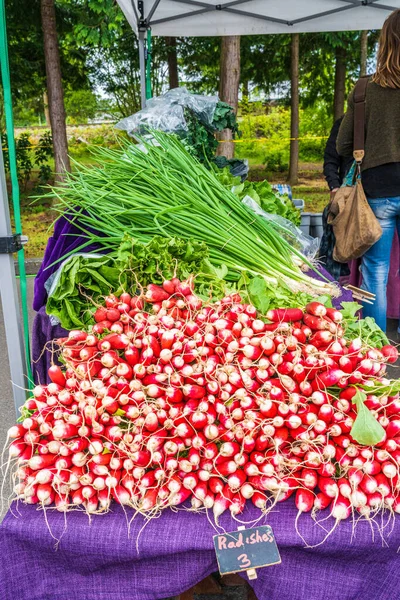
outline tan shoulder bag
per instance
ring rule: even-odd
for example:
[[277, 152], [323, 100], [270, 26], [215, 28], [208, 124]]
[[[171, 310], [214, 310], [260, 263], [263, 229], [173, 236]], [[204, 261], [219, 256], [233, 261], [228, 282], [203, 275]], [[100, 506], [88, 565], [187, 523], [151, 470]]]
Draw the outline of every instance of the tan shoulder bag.
[[365, 109], [366, 89], [368, 82], [368, 77], [363, 77], [356, 84], [354, 95], [354, 149], [353, 154], [356, 164], [352, 185], [343, 185], [336, 193], [329, 207], [328, 223], [332, 225], [336, 241], [333, 254], [333, 258], [338, 262], [345, 263], [360, 257], [374, 244], [378, 241], [382, 234], [382, 230], [380, 225], [369, 205], [364, 192], [361, 181], [361, 164], [365, 154], [364, 148], [365, 144]]

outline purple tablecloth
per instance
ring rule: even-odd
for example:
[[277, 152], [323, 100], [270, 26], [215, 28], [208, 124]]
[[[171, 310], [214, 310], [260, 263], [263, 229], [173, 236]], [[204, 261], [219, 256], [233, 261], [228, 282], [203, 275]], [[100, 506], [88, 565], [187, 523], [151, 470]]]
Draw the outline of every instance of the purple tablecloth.
[[[127, 519], [120, 507], [114, 505], [112, 514], [92, 517], [91, 524], [83, 513], [68, 513], [65, 523], [63, 514], [47, 510], [47, 520], [54, 537], [62, 539], [56, 552], [42, 512], [31, 506], [20, 505], [17, 519], [9, 510], [0, 529], [1, 558], [0, 565], [0, 600], [154, 600], [181, 593], [217, 569], [212, 538], [215, 531], [205, 516], [182, 511], [175, 513], [168, 511], [144, 527], [143, 517], [136, 517], [131, 525], [130, 538], [127, 534]], [[397, 552], [400, 542], [400, 519], [396, 519], [387, 546], [383, 546], [377, 531], [373, 543], [370, 524], [361, 521], [352, 540], [353, 521], [341, 523], [323, 545], [313, 549], [306, 549], [295, 529], [296, 508], [291, 500], [275, 508], [266, 521], [273, 527], [282, 557], [282, 564], [258, 571], [258, 579], [252, 583], [259, 600], [369, 600], [395, 600], [400, 597], [400, 558]], [[51, 324], [44, 307], [46, 299], [45, 281], [58, 266], [46, 268], [59, 258], [82, 243], [82, 239], [75, 237], [78, 232], [63, 218], [56, 225], [54, 235], [49, 241], [42, 267], [35, 281], [34, 309], [38, 311], [34, 324], [32, 343], [35, 381], [46, 382], [52, 353], [42, 350], [47, 342], [64, 334], [64, 330]], [[309, 516], [303, 515], [299, 521], [300, 531], [309, 543], [317, 543], [325, 536], [324, 530], [316, 526]], [[221, 523], [226, 531], [235, 530], [238, 524], [228, 515], [223, 515]], [[253, 519], [260, 513], [250, 504], [246, 510], [246, 521]], [[351, 300], [351, 294], [345, 291], [343, 296], [335, 301]]]
[[[70, 252], [74, 250], [78, 252], [80, 247], [85, 243], [85, 239], [81, 235], [81, 230], [70, 222], [66, 217], [62, 216], [56, 221], [53, 234], [48, 240], [43, 260], [40, 268], [34, 282], [34, 290], [33, 309], [37, 311], [46, 304], [47, 297], [47, 293], [45, 289], [45, 283], [49, 276], [59, 268], [60, 264], [55, 262], [65, 256]], [[99, 245], [91, 244], [80, 251], [84, 252], [99, 251]]]
[[[145, 526], [142, 517], [136, 517], [131, 524], [130, 538], [127, 534], [127, 519], [120, 507], [115, 506], [112, 514], [93, 516], [90, 525], [84, 513], [69, 513], [66, 518], [60, 513], [47, 511], [47, 520], [54, 538], [62, 538], [57, 550], [48, 529], [42, 512], [31, 506], [20, 505], [18, 518], [8, 512], [0, 528], [0, 546], [3, 554], [0, 563], [0, 600], [154, 600], [182, 593], [217, 569], [212, 537], [216, 532], [205, 516], [181, 510], [178, 514], [168, 511]], [[258, 579], [251, 583], [259, 600], [398, 600], [400, 596], [400, 556], [397, 552], [400, 544], [400, 519], [396, 518], [387, 531], [386, 546], [375, 529], [375, 540], [371, 534], [372, 523], [358, 522], [352, 539], [353, 522], [349, 520], [341, 523], [322, 546], [307, 549], [295, 530], [296, 509], [291, 499], [276, 508], [266, 520], [273, 528], [282, 559], [282, 564], [258, 570]], [[301, 515], [298, 524], [299, 529], [310, 545], [321, 541], [326, 532], [316, 526], [308, 515]], [[226, 531], [236, 530], [238, 525], [229, 515], [223, 515], [219, 521]], [[244, 513], [248, 521], [260, 513], [251, 504]]]

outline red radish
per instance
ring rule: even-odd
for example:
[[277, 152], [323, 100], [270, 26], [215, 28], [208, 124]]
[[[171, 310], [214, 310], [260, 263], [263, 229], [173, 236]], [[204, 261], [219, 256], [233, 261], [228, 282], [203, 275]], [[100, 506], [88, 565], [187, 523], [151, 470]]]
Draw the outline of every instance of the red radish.
[[307, 468], [303, 468], [299, 476], [299, 480], [301, 483], [301, 485], [310, 490], [312, 490], [317, 487], [318, 480], [318, 476], [316, 471], [312, 469]]
[[218, 523], [219, 516], [225, 512], [229, 507], [232, 502], [233, 494], [227, 485], [225, 486], [222, 492], [216, 494], [213, 508], [213, 512], [216, 523]]
[[350, 501], [346, 498], [340, 495], [339, 494], [335, 500], [334, 499], [333, 506], [331, 511], [331, 515], [338, 521], [346, 519], [351, 515], [351, 505]]
[[393, 463], [389, 461], [384, 461], [381, 466], [382, 472], [388, 479], [392, 479], [398, 476], [399, 474], [399, 468]]
[[52, 365], [48, 370], [48, 374], [52, 382], [62, 387], [64, 387], [66, 383], [66, 379], [64, 374], [62, 372], [60, 366], [56, 365]]
[[306, 312], [312, 315], [320, 317], [324, 317], [327, 313], [327, 308], [322, 304], [318, 302], [315, 301], [310, 303], [306, 306]]
[[[231, 297], [204, 307], [192, 292], [192, 282], [173, 281], [152, 288], [154, 293], [167, 293], [166, 300], [155, 302], [149, 312], [144, 314], [142, 299], [125, 295], [108, 297], [93, 331], [108, 319], [107, 328], [117, 331], [105, 336], [77, 331], [60, 341], [67, 369], [55, 367], [52, 384], [36, 387], [26, 407], [37, 413], [9, 431], [11, 457], [26, 463], [15, 489], [28, 503], [41, 502], [45, 507], [55, 500], [57, 509], [65, 511], [73, 504], [81, 504], [89, 512], [108, 510], [111, 499], [149, 511], [178, 504], [191, 496], [193, 508], [215, 508], [216, 517], [228, 507], [233, 517], [243, 510], [245, 499], [251, 498], [255, 506], [266, 511], [267, 500], [264, 489], [273, 495], [271, 502], [286, 500], [297, 488], [296, 503], [300, 511], [322, 509], [332, 505], [332, 513], [337, 521], [349, 515], [353, 506], [367, 519], [371, 513], [388, 507], [396, 511], [400, 460], [400, 402], [397, 396], [391, 398], [368, 394], [366, 405], [386, 430], [385, 440], [373, 448], [358, 445], [349, 435], [357, 414], [351, 400], [361, 382], [366, 392], [379, 381], [387, 387], [390, 382], [384, 378], [384, 353], [364, 346], [360, 339], [348, 343], [340, 326], [341, 314], [316, 303], [296, 321], [266, 325], [257, 316], [255, 308]], [[329, 389], [332, 385], [341, 388], [340, 393]], [[335, 477], [339, 467], [343, 478]]]
[[333, 322], [338, 323], [342, 322], [343, 318], [343, 316], [341, 312], [333, 308], [326, 308], [326, 316], [330, 318]]
[[51, 504], [54, 499], [55, 495], [51, 485], [47, 484], [39, 484], [36, 489], [36, 493], [38, 498], [40, 502], [45, 503], [49, 502]]
[[23, 424], [18, 424], [13, 426], [9, 429], [7, 433], [7, 437], [11, 439], [18, 439], [24, 436], [26, 432], [26, 430]]
[[329, 329], [329, 322], [325, 319], [307, 313], [303, 315], [303, 320], [306, 326], [310, 328], [311, 330], [316, 331]]
[[381, 352], [387, 361], [387, 362], [391, 363], [395, 363], [398, 359], [399, 355], [397, 348], [393, 346], [389, 345], [386, 345], [381, 348]]
[[229, 486], [231, 490], [237, 490], [243, 486], [246, 482], [246, 475], [243, 470], [238, 470], [233, 474], [228, 476], [227, 480], [228, 486]]
[[296, 491], [295, 500], [296, 507], [300, 513], [307, 512], [311, 511], [313, 507], [315, 494], [309, 490], [305, 489], [299, 489]]
[[332, 498], [321, 492], [320, 492], [315, 496], [314, 503], [314, 508], [318, 510], [324, 510], [329, 507], [332, 501]]
[[331, 369], [325, 372], [324, 372], [317, 376], [317, 380], [322, 387], [322, 388], [335, 386], [340, 380], [344, 375], [343, 371], [339, 369]]
[[275, 323], [282, 322], [289, 322], [300, 321], [303, 316], [303, 312], [301, 309], [293, 308], [287, 309], [277, 309], [269, 310], [266, 315], [267, 319]]

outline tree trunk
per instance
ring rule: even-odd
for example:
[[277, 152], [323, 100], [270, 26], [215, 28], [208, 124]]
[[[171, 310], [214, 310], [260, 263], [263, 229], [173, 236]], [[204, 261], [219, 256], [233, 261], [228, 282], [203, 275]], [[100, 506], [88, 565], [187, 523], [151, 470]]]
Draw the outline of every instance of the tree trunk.
[[167, 52], [167, 56], [169, 79], [169, 89], [177, 88], [179, 86], [178, 65], [176, 43], [176, 37], [166, 37]]
[[[223, 36], [221, 44], [220, 69], [220, 81], [219, 96], [222, 101], [227, 103], [233, 107], [235, 113], [237, 113], [240, 72], [240, 36]], [[232, 133], [229, 129], [225, 129], [219, 135], [219, 140], [223, 142], [218, 145], [217, 154], [225, 156], [229, 159], [234, 157], [234, 144], [228, 140], [232, 140]]]
[[291, 35], [291, 131], [290, 154], [290, 161], [288, 179], [290, 186], [297, 185], [298, 181], [299, 144], [298, 138], [299, 136], [299, 34], [297, 33]]
[[64, 100], [56, 26], [55, 7], [54, 0], [41, 0], [41, 14], [44, 44], [48, 100], [52, 136], [55, 162], [56, 181], [62, 181], [64, 171], [70, 171], [70, 163], [68, 155], [68, 149], [65, 116]]
[[334, 93], [334, 120], [336, 120], [343, 116], [344, 112], [345, 100], [345, 91], [346, 69], [346, 52], [344, 48], [337, 47], [336, 50], [335, 82]]
[[368, 45], [368, 32], [369, 31], [365, 30], [361, 32], [361, 37], [360, 41], [361, 45], [360, 71], [360, 77], [366, 76], [367, 72], [367, 67]]
[[47, 91], [44, 91], [43, 94], [43, 101], [45, 120], [46, 124], [49, 128], [51, 126], [51, 122], [49, 108], [49, 103]]

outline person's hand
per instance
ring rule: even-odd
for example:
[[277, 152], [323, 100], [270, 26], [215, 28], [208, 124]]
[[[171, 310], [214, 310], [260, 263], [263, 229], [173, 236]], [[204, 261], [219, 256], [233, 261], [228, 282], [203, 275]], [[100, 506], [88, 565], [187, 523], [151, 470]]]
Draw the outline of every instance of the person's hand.
[[339, 188], [335, 188], [331, 190], [330, 195], [330, 201], [332, 201], [333, 200], [335, 195]]

